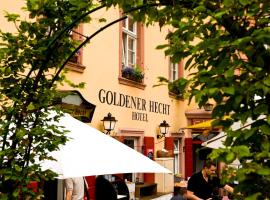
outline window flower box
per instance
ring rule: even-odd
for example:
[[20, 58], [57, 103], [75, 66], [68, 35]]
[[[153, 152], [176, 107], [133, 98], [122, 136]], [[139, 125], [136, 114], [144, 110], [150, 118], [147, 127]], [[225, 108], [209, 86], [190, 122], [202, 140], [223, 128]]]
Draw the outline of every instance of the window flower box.
[[173, 95], [174, 95], [179, 99], [184, 99], [185, 95], [186, 89], [188, 82], [186, 79], [179, 79], [172, 82], [169, 82], [168, 85], [169, 92]]
[[144, 76], [144, 74], [140, 68], [138, 67], [132, 68], [134, 67], [123, 67], [122, 72], [122, 77], [136, 82], [141, 83], [142, 83]]

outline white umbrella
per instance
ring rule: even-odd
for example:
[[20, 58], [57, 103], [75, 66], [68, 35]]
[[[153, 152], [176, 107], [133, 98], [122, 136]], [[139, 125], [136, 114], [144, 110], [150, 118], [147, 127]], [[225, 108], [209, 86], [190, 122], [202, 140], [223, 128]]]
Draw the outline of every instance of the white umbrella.
[[202, 143], [202, 146], [214, 149], [223, 148], [225, 147], [223, 143], [226, 139], [226, 134], [223, 132], [221, 132], [214, 137]]
[[129, 173], [135, 172], [140, 173], [172, 173], [172, 172], [140, 153], [113, 138], [72, 117], [68, 114], [66, 114], [59, 120], [59, 126], [63, 126], [65, 129], [70, 131], [67, 135], [67, 137], [72, 138], [66, 144], [61, 146], [59, 151], [52, 152], [51, 155], [58, 161], [45, 161], [42, 165], [42, 169], [50, 169], [59, 174], [58, 178], [62, 178], [97, 175], [106, 174]]
[[[222, 148], [226, 147], [223, 144], [226, 139], [227, 135], [225, 132], [220, 132], [219, 134], [212, 138], [207, 141], [203, 142], [202, 145], [203, 146], [215, 149]], [[235, 131], [239, 129], [243, 129], [250, 128], [250, 124], [254, 122], [254, 121], [249, 118], [247, 121], [245, 125], [243, 125], [239, 122], [234, 122], [232, 126], [231, 125], [231, 129]], [[264, 117], [263, 115], [258, 118], [259, 119], [263, 119]]]

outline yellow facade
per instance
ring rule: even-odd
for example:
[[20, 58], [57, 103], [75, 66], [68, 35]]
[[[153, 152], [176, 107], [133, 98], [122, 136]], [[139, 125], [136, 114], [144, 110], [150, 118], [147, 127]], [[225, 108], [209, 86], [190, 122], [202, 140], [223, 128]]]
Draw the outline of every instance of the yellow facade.
[[[180, 157], [177, 172], [181, 174], [185, 177], [185, 156], [183, 150], [185, 137], [191, 137], [190, 132], [186, 131], [185, 134], [180, 134], [179, 129], [190, 124], [186, 115], [187, 110], [197, 109], [197, 105], [193, 103], [188, 106], [187, 101], [179, 100], [169, 95], [167, 86], [152, 87], [157, 83], [157, 76], [163, 76], [169, 79], [169, 58], [165, 56], [164, 51], [156, 49], [157, 45], [167, 43], [165, 37], [168, 32], [168, 27], [160, 30], [159, 25], [144, 27], [144, 39], [143, 54], [144, 74], [145, 74], [143, 83], [144, 89], [124, 84], [120, 80], [120, 67], [121, 63], [120, 56], [121, 53], [120, 48], [121, 43], [120, 34], [121, 28], [119, 22], [98, 34], [83, 49], [82, 65], [86, 67], [83, 72], [69, 71], [68, 78], [75, 83], [86, 82], [86, 87], [79, 91], [85, 99], [96, 106], [91, 125], [99, 130], [103, 131], [102, 119], [110, 112], [118, 121], [112, 135], [127, 137], [136, 139], [137, 150], [143, 151], [144, 141], [144, 137], [150, 137], [154, 138], [154, 154], [156, 157], [156, 151], [161, 150], [164, 146], [164, 138], [160, 139], [157, 138], [159, 124], [164, 120], [169, 123], [170, 127], [169, 132], [166, 137], [174, 137], [180, 141], [179, 153]], [[19, 8], [23, 5], [24, 1], [18, 0], [12, 0], [12, 3], [6, 0], [2, 0], [0, 8], [1, 12], [0, 18], [1, 30], [15, 31], [12, 24], [5, 22], [2, 10], [13, 12], [21, 12]], [[107, 19], [107, 23], [120, 17], [119, 9], [110, 9], [109, 11], [103, 10], [99, 11], [91, 16], [94, 20], [102, 17]], [[89, 24], [83, 24], [83, 35], [89, 36], [101, 27], [102, 24], [94, 23]], [[135, 101], [136, 103], [127, 102], [122, 106], [117, 105], [122, 97], [129, 101]], [[70, 90], [69, 86], [62, 86], [58, 89], [65, 90]], [[183, 76], [187, 75], [186, 71]], [[139, 176], [143, 179], [142, 175]]]

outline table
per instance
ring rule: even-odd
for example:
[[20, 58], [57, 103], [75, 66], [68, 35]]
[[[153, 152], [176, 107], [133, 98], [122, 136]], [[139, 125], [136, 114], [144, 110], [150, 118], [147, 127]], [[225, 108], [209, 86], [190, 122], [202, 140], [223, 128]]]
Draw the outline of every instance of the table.
[[148, 196], [153, 195], [157, 193], [157, 184], [155, 183], [141, 183], [143, 184], [139, 183], [141, 184], [135, 184], [135, 197], [139, 197], [139, 198], [143, 196]]
[[128, 195], [117, 195], [117, 199], [121, 199], [126, 197]]

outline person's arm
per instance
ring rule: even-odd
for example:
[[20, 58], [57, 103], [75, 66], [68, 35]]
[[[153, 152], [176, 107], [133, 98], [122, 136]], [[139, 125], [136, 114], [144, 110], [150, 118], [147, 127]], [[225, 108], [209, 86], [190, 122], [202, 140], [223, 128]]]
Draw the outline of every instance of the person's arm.
[[71, 200], [72, 198], [72, 190], [67, 190], [66, 195], [66, 199], [64, 200]]
[[226, 184], [223, 188], [230, 193], [233, 193], [234, 192], [234, 188]]
[[198, 200], [202, 200], [202, 199], [198, 197], [191, 191], [187, 190], [187, 199]]
[[73, 187], [73, 180], [70, 178], [66, 179], [65, 180], [66, 193], [66, 197], [65, 200], [71, 200], [72, 199]]

